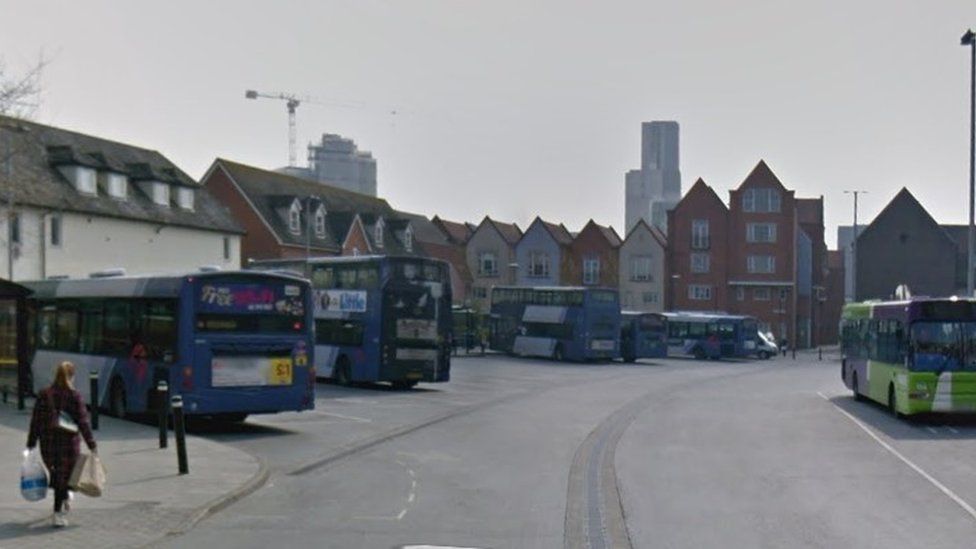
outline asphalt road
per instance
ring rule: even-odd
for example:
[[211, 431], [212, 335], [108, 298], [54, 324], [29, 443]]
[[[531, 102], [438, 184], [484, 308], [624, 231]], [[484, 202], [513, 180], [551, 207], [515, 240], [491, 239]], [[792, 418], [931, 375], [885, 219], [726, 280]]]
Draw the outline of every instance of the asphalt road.
[[250, 418], [243, 426], [216, 426], [207, 436], [239, 447], [265, 460], [273, 472], [267, 486], [202, 522], [188, 534], [168, 541], [170, 547], [285, 547], [388, 548], [415, 545], [534, 548], [579, 547], [976, 547], [976, 421], [935, 418], [912, 422], [892, 418], [880, 407], [853, 401], [840, 381], [838, 363], [806, 355], [794, 360], [780, 358], [764, 362], [702, 362], [672, 359], [634, 364], [567, 364], [494, 356], [456, 359], [451, 382], [398, 393], [381, 386], [346, 388], [320, 384], [315, 412]]

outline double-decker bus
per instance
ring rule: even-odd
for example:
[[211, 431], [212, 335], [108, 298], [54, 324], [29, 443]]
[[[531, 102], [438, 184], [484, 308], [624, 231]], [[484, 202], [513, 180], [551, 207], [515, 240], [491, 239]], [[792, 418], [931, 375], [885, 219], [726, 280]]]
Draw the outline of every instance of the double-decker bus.
[[865, 397], [887, 406], [892, 413], [903, 415], [931, 412], [976, 412], [976, 301], [969, 299], [946, 298], [942, 299], [914, 299], [909, 301], [856, 303], [844, 306], [841, 323], [842, 379], [858, 400]]
[[698, 359], [718, 359], [724, 357], [747, 357], [755, 352], [758, 333], [758, 323], [753, 317], [718, 313], [692, 312], [667, 312], [663, 314], [667, 320], [668, 328], [668, 356], [692, 356]]
[[361, 256], [312, 258], [307, 260], [255, 261], [249, 268], [264, 270], [287, 269], [303, 274], [311, 280], [314, 294], [316, 354], [316, 369], [319, 374], [344, 385], [356, 382], [388, 382], [398, 389], [411, 388], [419, 382], [447, 382], [450, 378], [450, 366], [452, 318], [451, 314], [452, 292], [449, 269], [445, 261], [423, 257], [373, 255]]
[[663, 358], [667, 356], [668, 346], [668, 336], [667, 319], [664, 315], [657, 313], [623, 311], [621, 315], [621, 337], [620, 342], [622, 359], [627, 362], [634, 362], [640, 358]]
[[621, 321], [618, 292], [612, 289], [577, 287], [496, 287], [492, 289], [490, 349], [520, 355], [577, 361], [614, 359], [620, 354], [620, 325]]
[[314, 408], [314, 386], [311, 291], [307, 280], [292, 276], [236, 271], [160, 276], [113, 276], [104, 278], [51, 280], [22, 283], [34, 292], [29, 301], [33, 333], [31, 368], [34, 392], [50, 384], [53, 367], [66, 359], [76, 364], [79, 392], [90, 402], [88, 375], [97, 372], [99, 381], [98, 404], [119, 417], [147, 412], [159, 405], [156, 388], [158, 381], [166, 381], [171, 394], [182, 395], [185, 414], [241, 421], [249, 414], [307, 410]]

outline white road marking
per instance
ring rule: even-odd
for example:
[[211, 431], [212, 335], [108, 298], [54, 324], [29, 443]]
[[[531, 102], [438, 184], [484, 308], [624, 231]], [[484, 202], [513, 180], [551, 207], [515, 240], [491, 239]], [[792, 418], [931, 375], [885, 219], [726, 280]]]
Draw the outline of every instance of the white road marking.
[[932, 434], [937, 434], [938, 432], [934, 427], [928, 426], [926, 428], [927, 432], [928, 431]]
[[353, 421], [365, 423], [370, 423], [374, 420], [371, 419], [354, 416], [345, 415], [332, 412], [323, 412], [323, 415], [330, 416]]
[[408, 469], [408, 472], [411, 477], [411, 478], [415, 478], [416, 476], [415, 472], [411, 469]]
[[402, 520], [402, 519], [405, 515], [407, 513], [407, 509], [405, 508], [400, 511], [401, 512], [397, 515], [396, 520], [398, 521]]
[[952, 427], [947, 427], [947, 428], [951, 433], [955, 434], [959, 434], [959, 431], [956, 429]]
[[433, 545], [406, 545], [401, 547], [401, 549], [478, 549], [480, 548], [470, 547], [451, 546]]
[[820, 391], [817, 394], [850, 420], [873, 439], [886, 450], [901, 461], [950, 498], [976, 521], [976, 511], [973, 507], [943, 484], [913, 462], [899, 452], [881, 438], [854, 416], [833, 402], [825, 395]]
[[411, 492], [413, 493], [410, 493], [407, 501], [409, 502], [407, 503], [413, 503], [415, 500], [415, 493]]

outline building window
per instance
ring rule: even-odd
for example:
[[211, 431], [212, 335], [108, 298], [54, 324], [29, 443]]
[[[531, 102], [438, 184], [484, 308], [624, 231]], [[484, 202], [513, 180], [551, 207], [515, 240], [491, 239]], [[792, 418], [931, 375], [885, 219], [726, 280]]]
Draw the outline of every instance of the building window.
[[412, 227], [408, 225], [404, 233], [404, 246], [407, 252], [412, 252], [413, 248], [413, 234]]
[[62, 240], [62, 219], [60, 215], [53, 215], [50, 220], [50, 245], [53, 247], [60, 247]]
[[113, 173], [109, 173], [106, 177], [106, 183], [108, 194], [113, 198], [124, 200], [127, 196], [127, 179], [125, 175]]
[[708, 253], [691, 253], [691, 273], [708, 273], [710, 268], [710, 257]]
[[489, 276], [493, 277], [498, 275], [498, 268], [497, 257], [494, 252], [481, 252], [478, 259], [479, 269], [478, 271], [480, 276]]
[[710, 300], [712, 296], [712, 287], [708, 285], [693, 284], [688, 286], [688, 298], [692, 300]]
[[225, 236], [223, 239], [223, 259], [227, 260], [231, 259], [231, 246], [230, 237]]
[[301, 233], [301, 207], [296, 198], [292, 204], [289, 211], [289, 228], [290, 232], [297, 235]]
[[781, 198], [778, 190], [773, 188], [755, 188], [743, 190], [742, 199], [742, 208], [744, 212], [765, 213], [776, 213], [780, 212], [781, 204]]
[[474, 286], [473, 291], [474, 297], [480, 299], [487, 299], [487, 288], [480, 286]]
[[190, 210], [194, 210], [194, 190], [189, 188], [181, 187], [177, 187], [177, 201], [178, 205], [181, 209]]
[[316, 236], [319, 238], [324, 238], [326, 230], [325, 225], [325, 219], [326, 213], [323, 207], [320, 205], [316, 212], [314, 219], [314, 224]]
[[644, 304], [651, 304], [658, 303], [658, 292], [643, 292], [642, 298]]
[[739, 286], [740, 287], [736, 287], [736, 299], [739, 301], [743, 301], [745, 298], [745, 290], [743, 287]]
[[691, 247], [694, 249], [708, 249], [710, 246], [709, 221], [702, 219], [696, 219], [692, 221], [692, 238]]
[[170, 204], [170, 186], [161, 182], [153, 182], [152, 188], [153, 202], [158, 205], [168, 207]]
[[384, 224], [381, 218], [376, 224], [374, 228], [374, 239], [375, 243], [378, 248], [384, 248]]
[[753, 288], [753, 299], [757, 301], [768, 301], [770, 298], [770, 288]]
[[653, 278], [651, 274], [652, 262], [651, 256], [635, 256], [631, 258], [631, 281], [639, 282], [646, 281], [653, 281]]
[[584, 258], [582, 268], [583, 266], [583, 285], [594, 285], [599, 283], [599, 278], [600, 262], [598, 257], [593, 256]]
[[21, 244], [20, 217], [18, 213], [11, 213], [9, 219], [8, 234], [11, 242], [15, 244]]
[[779, 294], [780, 292], [779, 298], [781, 301], [785, 301], [788, 297], [788, 293], [789, 293], [787, 288], [781, 288]]
[[777, 236], [777, 225], [774, 223], [748, 223], [746, 229], [746, 241], [752, 243], [772, 243], [776, 242]]
[[531, 252], [529, 258], [528, 273], [528, 277], [535, 278], [544, 278], [549, 276], [550, 270], [550, 259], [548, 254], [541, 252]]
[[89, 168], [79, 166], [75, 168], [75, 181], [77, 190], [83, 194], [96, 195], [97, 193], [97, 174], [96, 170]]
[[764, 274], [771, 274], [775, 272], [775, 257], [766, 255], [751, 255], [747, 257], [747, 270], [749, 273]]

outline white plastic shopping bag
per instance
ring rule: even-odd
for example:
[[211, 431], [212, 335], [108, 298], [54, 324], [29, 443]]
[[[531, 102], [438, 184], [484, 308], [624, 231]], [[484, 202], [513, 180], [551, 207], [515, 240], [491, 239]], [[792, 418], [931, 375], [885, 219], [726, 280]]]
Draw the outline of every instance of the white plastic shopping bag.
[[69, 480], [69, 486], [71, 489], [91, 497], [100, 497], [104, 489], [106, 481], [106, 474], [99, 457], [97, 453], [90, 454], [80, 454]]
[[46, 497], [48, 486], [48, 476], [47, 471], [41, 459], [39, 450], [36, 448], [29, 450], [24, 450], [23, 454], [24, 458], [21, 467], [21, 494], [28, 501], [40, 501]]

